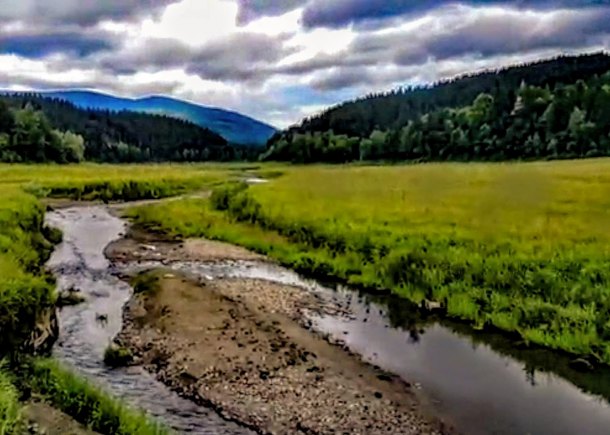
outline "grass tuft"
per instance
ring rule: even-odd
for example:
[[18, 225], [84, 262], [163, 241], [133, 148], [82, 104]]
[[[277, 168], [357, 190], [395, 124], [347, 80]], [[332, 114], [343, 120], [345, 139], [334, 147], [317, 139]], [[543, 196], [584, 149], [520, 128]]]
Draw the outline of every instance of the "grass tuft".
[[17, 434], [22, 425], [21, 424], [21, 406], [19, 402], [19, 396], [17, 390], [11, 381], [11, 377], [0, 364], [0, 434], [6, 435]]
[[143, 413], [135, 411], [120, 401], [109, 396], [97, 387], [66, 369], [53, 360], [35, 360], [32, 365], [31, 382], [31, 388], [36, 392], [43, 395], [49, 402], [82, 424], [97, 432], [107, 435], [164, 435], [170, 433], [167, 429]]
[[129, 365], [133, 360], [133, 356], [132, 352], [128, 349], [117, 345], [113, 343], [106, 348], [104, 355], [104, 363], [108, 366], [114, 368], [124, 367]]

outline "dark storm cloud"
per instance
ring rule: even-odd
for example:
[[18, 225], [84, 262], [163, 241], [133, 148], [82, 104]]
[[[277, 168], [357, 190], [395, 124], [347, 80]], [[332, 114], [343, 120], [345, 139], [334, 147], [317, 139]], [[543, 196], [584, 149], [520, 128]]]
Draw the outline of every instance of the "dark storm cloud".
[[29, 34], [8, 34], [0, 32], [0, 53], [16, 54], [20, 56], [32, 58], [41, 58], [51, 54], [60, 53], [69, 54], [70, 56], [83, 57], [99, 51], [112, 49], [115, 45], [114, 40], [106, 35], [99, 34], [97, 35], [77, 32], [64, 32]]
[[310, 28], [317, 27], [343, 27], [353, 23], [387, 19], [401, 16], [422, 14], [447, 5], [462, 4], [474, 6], [481, 6], [498, 5], [523, 9], [543, 9], [580, 8], [593, 6], [608, 5], [608, 0], [520, 0], [514, 1], [492, 0], [461, 1], [457, 0], [311, 0], [307, 5], [303, 15], [303, 25]]
[[440, 26], [433, 30], [416, 29], [416, 31], [396, 32], [381, 36], [360, 36], [354, 44], [353, 51], [382, 59], [388, 55], [395, 64], [406, 65], [422, 63], [431, 58], [439, 60], [468, 55], [487, 57], [550, 48], [567, 49], [599, 45], [604, 37], [610, 34], [610, 8], [596, 9], [577, 11], [565, 11], [555, 12], [553, 16], [513, 13], [493, 14], [477, 14], [470, 18], [467, 16], [439, 17]]
[[283, 45], [282, 39], [260, 34], [236, 34], [224, 39], [214, 42], [194, 51], [186, 66], [186, 71], [211, 80], [246, 82], [264, 79], [269, 76], [270, 67], [288, 54]]
[[410, 64], [414, 53], [421, 57], [426, 54], [437, 59], [444, 59], [462, 55], [466, 53], [474, 53], [486, 57], [502, 54], [511, 54], [523, 51], [549, 48], [553, 47], [567, 49], [599, 44], [602, 37], [610, 33], [610, 8], [586, 11], [562, 14], [551, 22], [540, 23], [535, 19], [526, 16], [512, 19], [507, 19], [501, 16], [491, 17], [481, 17], [456, 31], [456, 38], [448, 34], [442, 34], [424, 41], [414, 50], [406, 50], [401, 53], [397, 53], [397, 62], [403, 64]]
[[156, 39], [146, 40], [136, 45], [131, 45], [127, 48], [112, 52], [103, 53], [95, 58], [99, 66], [105, 70], [117, 74], [132, 74], [140, 71], [169, 69], [183, 66], [191, 62], [195, 55], [195, 50], [186, 44], [174, 39], [164, 38], [158, 38]]
[[64, 25], [74, 24], [81, 26], [88, 26], [106, 19], [127, 20], [140, 16], [153, 14], [161, 8], [176, 1], [174, 0], [0, 0], [0, 22], [9, 22], [18, 21], [30, 23], [52, 23]]
[[283, 36], [278, 37], [259, 34], [238, 33], [222, 40], [209, 44], [198, 50], [191, 63], [186, 70], [210, 79], [221, 80], [253, 80], [267, 75], [266, 71], [273, 65], [292, 52], [284, 47]]
[[335, 69], [334, 75], [347, 74], [344, 79], [332, 76], [320, 80], [324, 88], [333, 83], [342, 86], [359, 75], [352, 74], [353, 68], [394, 65], [399, 66], [419, 65], [430, 61], [472, 56], [482, 58], [551, 49], [555, 50], [601, 48], [610, 37], [610, 7], [566, 10], [527, 12], [505, 9], [486, 10], [471, 8], [447, 6], [428, 13], [425, 21], [414, 27], [392, 30], [391, 26], [383, 32], [358, 30], [352, 43], [342, 51], [332, 54], [320, 54], [312, 58], [276, 68], [277, 73], [297, 76]]

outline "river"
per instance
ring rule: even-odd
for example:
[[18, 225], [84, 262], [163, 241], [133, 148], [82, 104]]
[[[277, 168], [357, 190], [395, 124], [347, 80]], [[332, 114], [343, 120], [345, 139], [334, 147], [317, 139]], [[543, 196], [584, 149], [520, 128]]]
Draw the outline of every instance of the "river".
[[[366, 360], [401, 377], [415, 386], [432, 402], [436, 411], [463, 432], [471, 434], [606, 434], [610, 432], [610, 368], [583, 373], [570, 368], [570, 358], [554, 352], [525, 348], [501, 335], [475, 331], [463, 325], [432, 318], [422, 318], [408, 302], [389, 296], [372, 298], [350, 289], [325, 285], [302, 277], [287, 269], [265, 262], [231, 262], [210, 264], [177, 262], [164, 266], [208, 278], [234, 277], [263, 279], [292, 285], [328, 298], [349, 309], [351, 316], [310, 314], [311, 326], [320, 333], [329, 334]], [[122, 308], [131, 295], [131, 287], [116, 277], [118, 271], [104, 258], [104, 248], [125, 233], [127, 223], [110, 214], [107, 207], [78, 207], [51, 212], [47, 216], [47, 223], [64, 231], [64, 241], [56, 249], [48, 265], [55, 274], [61, 289], [80, 288], [87, 297], [87, 302], [79, 306], [63, 308], [60, 314], [61, 336], [54, 352], [56, 356], [118, 396], [156, 416], [178, 431], [205, 434], [240, 434], [249, 432], [236, 424], [225, 421], [212, 411], [180, 398], [140, 368], [108, 370], [102, 362], [104, 349], [121, 328]], [[102, 324], [96, 321], [97, 314], [108, 315], [108, 324]], [[138, 264], [142, 269], [159, 266], [160, 263]]]

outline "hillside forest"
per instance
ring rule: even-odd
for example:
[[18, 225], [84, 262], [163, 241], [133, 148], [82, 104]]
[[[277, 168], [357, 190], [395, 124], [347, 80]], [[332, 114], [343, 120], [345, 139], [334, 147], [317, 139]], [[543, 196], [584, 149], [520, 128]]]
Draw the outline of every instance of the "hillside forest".
[[221, 161], [249, 159], [256, 156], [255, 150], [244, 146], [231, 145], [218, 134], [189, 122], [165, 116], [123, 111], [117, 112], [80, 109], [70, 103], [56, 99], [44, 98], [36, 94], [21, 94], [0, 96], [0, 162], [50, 162], [63, 163], [89, 161], [113, 163], [163, 161]]
[[301, 162], [342, 162], [379, 160], [392, 161], [488, 161], [579, 158], [610, 155], [610, 57], [604, 53], [575, 57], [561, 57], [553, 60], [460, 78], [427, 88], [409, 88], [397, 90], [385, 95], [376, 95], [339, 106], [276, 135], [269, 142], [262, 159]]

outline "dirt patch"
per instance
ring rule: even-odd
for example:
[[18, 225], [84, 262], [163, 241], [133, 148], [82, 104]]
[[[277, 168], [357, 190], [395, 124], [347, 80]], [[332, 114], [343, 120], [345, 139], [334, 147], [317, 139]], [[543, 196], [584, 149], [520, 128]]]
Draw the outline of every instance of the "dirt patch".
[[96, 433], [85, 428], [69, 416], [45, 403], [36, 401], [31, 401], [24, 408], [24, 416], [28, 422], [27, 433], [32, 434], [59, 435], [95, 435]]
[[136, 360], [181, 394], [198, 402], [213, 406], [226, 417], [239, 421], [264, 433], [283, 434], [287, 433], [414, 434], [442, 433], [442, 425], [425, 415], [416, 396], [406, 383], [379, 371], [300, 326], [297, 319], [305, 309], [328, 310], [320, 300], [297, 288], [253, 280], [221, 280], [196, 282], [172, 272], [158, 274], [154, 291], [144, 291], [133, 297], [124, 312], [125, 326], [117, 341], [133, 350]]
[[220, 242], [202, 239], [191, 239], [184, 241], [175, 241], [161, 235], [157, 235], [134, 229], [130, 229], [127, 237], [112, 243], [105, 249], [106, 256], [114, 261], [124, 262], [143, 261], [161, 261], [167, 264], [176, 261], [194, 261], [209, 262], [230, 260], [237, 261], [259, 261], [264, 260], [263, 256], [251, 252], [243, 248]]

